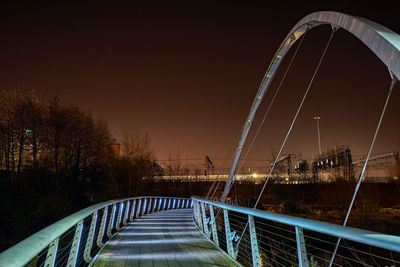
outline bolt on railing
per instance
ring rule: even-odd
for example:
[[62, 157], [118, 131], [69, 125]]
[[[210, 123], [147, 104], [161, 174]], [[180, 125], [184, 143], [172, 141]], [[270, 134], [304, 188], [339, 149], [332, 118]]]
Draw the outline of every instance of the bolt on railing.
[[139, 197], [105, 202], [94, 205], [71, 215], [47, 227], [10, 248], [0, 254], [0, 266], [43, 266], [47, 267], [60, 266], [74, 267], [77, 266], [86, 266], [93, 261], [100, 250], [113, 236], [130, 222], [143, 215], [162, 210], [192, 208], [192, 199], [164, 197], [149, 197]]
[[[334, 248], [337, 238], [343, 238], [343, 242], [339, 249], [335, 259], [334, 266], [400, 266], [400, 237], [313, 220], [236, 206], [200, 198], [192, 197], [193, 203], [194, 220], [203, 234], [230, 257], [245, 266], [294, 266], [309, 267], [324, 266], [328, 264]], [[241, 239], [241, 233], [246, 229]]]

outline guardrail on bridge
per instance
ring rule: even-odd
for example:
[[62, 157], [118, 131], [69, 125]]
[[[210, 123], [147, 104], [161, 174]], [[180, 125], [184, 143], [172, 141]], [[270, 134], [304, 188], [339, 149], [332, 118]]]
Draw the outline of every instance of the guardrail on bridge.
[[45, 228], [10, 248], [0, 254], [0, 266], [43, 266], [47, 267], [60, 266], [74, 267], [77, 266], [87, 266], [93, 259], [93, 258], [113, 235], [134, 219], [151, 212], [171, 209], [192, 208], [192, 199], [165, 197], [136, 197], [126, 199], [116, 200], [99, 203], [77, 212]]
[[337, 238], [343, 238], [335, 259], [333, 266], [400, 266], [400, 237], [349, 227], [303, 218], [274, 213], [217, 202], [200, 198], [192, 197], [193, 202], [194, 220], [201, 231], [218, 247], [224, 251], [233, 259], [246, 266], [302, 266], [306, 267], [313, 266], [328, 266]]

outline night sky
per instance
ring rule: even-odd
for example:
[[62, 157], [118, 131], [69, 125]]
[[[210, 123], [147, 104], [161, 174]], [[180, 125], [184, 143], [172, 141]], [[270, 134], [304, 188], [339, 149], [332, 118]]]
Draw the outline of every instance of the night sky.
[[[234, 144], [248, 113], [262, 78], [276, 50], [290, 29], [304, 16], [314, 11], [333, 10], [370, 19], [400, 33], [400, 23], [397, 9], [389, 5], [373, 6], [361, 2], [324, 4], [323, 1], [292, 4], [286, 1], [262, 2], [238, 1], [227, 2], [217, 1], [209, 2], [203, 1], [132, 3], [128, 6], [111, 1], [105, 5], [95, 1], [89, 4], [55, 3], [34, 2], [9, 6], [2, 4], [0, 15], [1, 38], [0, 47], [0, 88], [17, 88], [33, 89], [46, 99], [56, 94], [63, 100], [108, 121], [111, 133], [121, 141], [121, 127], [132, 124], [149, 134], [158, 160], [180, 152], [180, 158], [203, 158], [206, 153], [213, 158], [224, 158]], [[384, 64], [363, 44], [343, 29], [335, 34], [319, 73], [313, 85], [284, 152], [302, 153], [303, 158], [310, 158], [318, 152], [317, 134], [314, 116], [320, 115], [321, 142], [323, 151], [336, 145], [349, 144], [355, 156], [366, 153], [390, 84], [390, 77]], [[249, 157], [255, 159], [270, 159], [271, 149], [278, 149], [330, 34], [330, 26], [320, 26], [308, 33]], [[400, 86], [396, 85], [373, 152], [400, 151]], [[294, 50], [286, 57], [258, 113], [250, 138], [261, 118]]]

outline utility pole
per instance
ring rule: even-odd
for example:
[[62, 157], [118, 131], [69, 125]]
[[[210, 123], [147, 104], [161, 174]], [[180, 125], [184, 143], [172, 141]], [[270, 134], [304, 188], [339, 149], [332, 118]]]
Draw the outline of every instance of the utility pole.
[[320, 136], [319, 123], [318, 121], [322, 118], [318, 116], [315, 116], [314, 119], [316, 120], [317, 126], [318, 139], [319, 149], [319, 154], [320, 156], [322, 152], [321, 151], [321, 147]]

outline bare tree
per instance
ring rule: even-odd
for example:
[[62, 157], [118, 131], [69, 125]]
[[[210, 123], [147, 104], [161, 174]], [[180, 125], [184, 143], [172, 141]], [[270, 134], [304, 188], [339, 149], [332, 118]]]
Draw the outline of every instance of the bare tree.
[[136, 180], [136, 194], [138, 193], [140, 180], [144, 177], [150, 177], [154, 159], [154, 154], [151, 148], [150, 143], [150, 139], [147, 133], [143, 133], [138, 129], [133, 126], [123, 128], [123, 138], [122, 142], [123, 154], [129, 163], [128, 168], [128, 196], [131, 196], [133, 193], [133, 185]]

